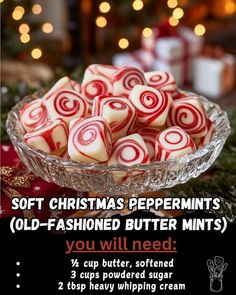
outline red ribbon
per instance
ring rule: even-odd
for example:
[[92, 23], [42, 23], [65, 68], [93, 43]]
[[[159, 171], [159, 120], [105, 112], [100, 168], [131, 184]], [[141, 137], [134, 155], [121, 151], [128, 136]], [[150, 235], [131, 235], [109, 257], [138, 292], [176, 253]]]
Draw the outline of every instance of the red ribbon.
[[162, 23], [162, 24], [154, 26], [153, 28], [155, 36], [155, 40], [158, 41], [159, 38], [166, 37], [175, 37], [181, 40], [182, 43], [184, 47], [184, 54], [181, 58], [177, 58], [169, 60], [163, 58], [159, 56], [155, 50], [155, 46], [150, 50], [144, 47], [144, 50], [149, 50], [155, 59], [157, 59], [161, 60], [170, 64], [174, 64], [180, 62], [182, 62], [184, 66], [183, 70], [184, 84], [187, 84], [189, 81], [188, 77], [189, 61], [190, 56], [189, 51], [189, 45], [188, 41], [171, 26], [169, 25], [168, 21], [166, 21]]

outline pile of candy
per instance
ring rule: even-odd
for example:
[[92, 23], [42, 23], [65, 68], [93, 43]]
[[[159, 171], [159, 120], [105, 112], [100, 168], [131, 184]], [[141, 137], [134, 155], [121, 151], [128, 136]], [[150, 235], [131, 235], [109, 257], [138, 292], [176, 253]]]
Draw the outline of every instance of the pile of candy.
[[179, 90], [172, 75], [165, 72], [144, 72], [138, 68], [130, 67], [117, 68], [112, 66], [93, 64], [86, 69], [81, 85], [67, 77], [60, 79], [41, 99], [37, 99], [24, 106], [20, 113], [20, 122], [25, 132], [23, 139], [25, 143], [47, 153], [86, 163], [100, 163], [109, 165], [118, 164], [129, 166], [136, 164], [147, 164], [153, 161], [165, 161], [171, 158], [178, 158], [193, 151], [209, 142], [213, 136], [214, 130], [213, 124], [207, 117], [198, 97]]

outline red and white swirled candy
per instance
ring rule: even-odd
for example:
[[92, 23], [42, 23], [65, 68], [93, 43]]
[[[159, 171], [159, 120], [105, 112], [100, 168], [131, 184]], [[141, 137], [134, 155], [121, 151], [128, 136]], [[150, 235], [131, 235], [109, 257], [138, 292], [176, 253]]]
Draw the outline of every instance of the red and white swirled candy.
[[37, 99], [25, 105], [20, 111], [20, 121], [25, 131], [27, 131], [27, 132], [35, 128], [39, 125], [47, 121], [48, 119], [48, 115], [46, 110], [41, 104], [41, 99]]
[[68, 148], [68, 153], [71, 159], [82, 162], [89, 163], [103, 162], [107, 161], [110, 155], [112, 147], [112, 143], [111, 134], [110, 128], [107, 122], [99, 116], [82, 119], [78, 119], [78, 121], [74, 120], [70, 127], [69, 135]]
[[114, 96], [104, 97], [106, 96], [99, 96], [94, 99], [92, 114], [92, 116], [101, 116], [107, 121], [110, 126], [113, 140], [125, 136], [130, 133], [136, 119], [136, 113], [135, 109], [131, 103], [127, 98], [122, 98]]
[[67, 145], [68, 139], [68, 128], [66, 122], [63, 120], [58, 118], [54, 120], [50, 120], [45, 123], [40, 125], [35, 129], [25, 134], [23, 138], [24, 142], [33, 147], [43, 151], [47, 153], [55, 153], [59, 155], [63, 153]]
[[137, 114], [137, 120], [147, 126], [151, 126], [155, 127], [162, 126], [165, 124], [172, 99], [169, 94], [148, 86], [136, 85], [130, 93], [129, 98], [136, 110]]
[[71, 80], [72, 89], [78, 92], [81, 92], [81, 87], [80, 83], [76, 82], [78, 81]]
[[83, 80], [82, 85], [82, 93], [83, 95], [86, 99], [90, 107], [91, 106], [92, 106], [94, 98], [101, 95], [103, 96], [107, 96], [111, 94], [112, 92], [112, 85], [110, 81], [106, 78], [101, 76], [95, 75]]
[[175, 92], [177, 89], [176, 81], [171, 73], [158, 71], [153, 71], [151, 72], [146, 72], [145, 74], [145, 78], [147, 82], [147, 85], [155, 88], [159, 90], [167, 92], [171, 94]]
[[90, 64], [92, 65], [88, 66], [86, 70], [85, 69], [84, 78], [85, 80], [90, 78], [91, 76], [95, 75], [102, 76], [108, 79], [112, 82], [113, 78], [113, 76], [116, 72], [118, 69], [118, 67], [113, 66], [109, 65], [99, 64]]
[[205, 112], [198, 98], [196, 97], [190, 97], [182, 99], [176, 100], [172, 102], [168, 116], [167, 122], [168, 126], [179, 126], [188, 133], [191, 137], [195, 138], [205, 136], [207, 132], [206, 117]]
[[113, 79], [113, 95], [118, 95], [128, 97], [129, 94], [135, 85], [145, 85], [146, 81], [144, 76], [144, 72], [137, 68], [133, 67], [123, 67], [114, 74]]
[[161, 131], [154, 127], [143, 127], [138, 130], [137, 129], [137, 133], [141, 135], [144, 140], [145, 144], [146, 144], [150, 160], [150, 161], [154, 161], [155, 159], [155, 145], [157, 136], [160, 132]]
[[59, 91], [65, 89], [73, 89], [71, 81], [69, 77], [65, 76], [56, 82], [50, 90], [43, 96], [42, 100], [42, 104], [44, 104], [46, 100], [54, 95]]
[[86, 117], [88, 114], [88, 106], [86, 100], [81, 94], [74, 90], [60, 90], [52, 96], [48, 98], [45, 102], [45, 105], [47, 109], [50, 119], [61, 118], [65, 120], [68, 124], [72, 119]]
[[136, 133], [122, 138], [118, 139], [113, 146], [112, 153], [110, 158], [108, 161], [108, 165], [119, 164], [121, 164], [127, 166], [131, 166], [137, 164], [148, 164], [150, 161], [148, 153], [147, 148], [143, 139], [140, 135]]
[[156, 160], [159, 161], [165, 161], [171, 158], [179, 158], [183, 156], [196, 150], [196, 147], [193, 141], [190, 137], [185, 131], [180, 128], [176, 126], [167, 129], [159, 133], [159, 134], [156, 139], [156, 144], [155, 148]]
[[209, 143], [212, 139], [215, 132], [215, 130], [213, 122], [207, 118], [206, 120], [207, 124], [207, 134], [204, 136], [200, 138], [195, 138], [195, 143], [198, 148], [202, 147]]
[[173, 100], [176, 100], [185, 98], [190, 97], [189, 93], [188, 92], [177, 89], [172, 95]]

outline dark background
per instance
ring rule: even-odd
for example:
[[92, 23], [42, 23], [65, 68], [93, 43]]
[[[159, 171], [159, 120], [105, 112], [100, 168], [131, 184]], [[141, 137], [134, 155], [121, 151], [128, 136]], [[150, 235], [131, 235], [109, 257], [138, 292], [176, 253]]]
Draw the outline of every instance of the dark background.
[[[57, 291], [59, 281], [71, 281], [80, 282], [78, 278], [73, 280], [69, 278], [71, 267], [70, 258], [77, 258], [81, 262], [87, 259], [100, 261], [104, 258], [110, 259], [117, 258], [126, 259], [132, 262], [149, 258], [156, 260], [162, 260], [175, 258], [175, 263], [173, 279], [167, 280], [163, 280], [162, 283], [186, 283], [186, 291], [156, 291], [156, 294], [212, 294], [209, 289], [209, 285], [210, 281], [206, 263], [208, 259], [212, 259], [217, 255], [223, 257], [228, 266], [223, 275], [223, 291], [217, 294], [229, 295], [234, 293], [235, 285], [234, 283], [236, 270], [235, 251], [236, 248], [235, 235], [236, 224], [229, 223], [226, 231], [222, 235], [220, 232], [210, 231], [185, 232], [178, 230], [175, 232], [146, 231], [138, 232], [126, 232], [122, 230], [115, 232], [69, 232], [65, 234], [57, 234], [43, 230], [35, 232], [20, 232], [12, 235], [9, 228], [10, 219], [1, 219], [0, 223], [1, 241], [0, 245], [1, 249], [1, 295], [16, 294], [81, 294], [79, 291]], [[123, 236], [127, 235], [129, 240], [136, 239], [147, 240], [162, 240], [170, 236], [175, 239], [178, 252], [175, 254], [152, 253], [136, 254], [110, 253], [100, 254], [79, 254], [65, 255], [65, 240], [90, 239], [110, 239], [114, 236]], [[151, 213], [146, 213], [139, 211], [125, 217], [120, 217], [123, 225], [126, 218], [154, 218], [155, 216]], [[215, 216], [208, 213], [196, 212], [177, 218], [179, 224], [180, 218], [192, 218], [196, 217], [203, 218], [211, 218]], [[160, 271], [173, 271], [172, 267], [167, 269], [160, 269]], [[96, 291], [96, 294], [111, 294], [107, 292], [103, 292]], [[21, 273], [20, 279], [15, 276], [17, 272]], [[18, 260], [22, 262], [20, 266], [15, 266]], [[15, 287], [18, 282], [21, 286], [20, 290]], [[146, 290], [143, 294], [154, 294]], [[131, 292], [122, 292], [122, 294], [131, 294]], [[89, 294], [84, 291], [82, 294]], [[90, 291], [89, 295], [94, 293]]]

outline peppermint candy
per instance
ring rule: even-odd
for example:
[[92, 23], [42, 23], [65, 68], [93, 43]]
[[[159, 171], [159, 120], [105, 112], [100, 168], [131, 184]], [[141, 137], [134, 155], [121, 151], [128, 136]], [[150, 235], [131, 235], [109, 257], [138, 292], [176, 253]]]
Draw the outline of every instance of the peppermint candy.
[[71, 83], [72, 89], [78, 92], [81, 92], [81, 87], [80, 83], [76, 82], [78, 81], [71, 80]]
[[106, 78], [102, 76], [97, 75], [93, 75], [88, 78], [84, 79], [81, 86], [82, 94], [86, 99], [90, 107], [92, 107], [93, 101], [96, 96], [107, 96], [111, 94], [112, 92], [112, 85], [109, 79]]
[[174, 100], [181, 99], [189, 97], [189, 93], [185, 92], [186, 91], [182, 91], [178, 89], [173, 93], [172, 94], [172, 99]]
[[145, 77], [148, 86], [153, 87], [157, 89], [171, 94], [175, 92], [177, 89], [176, 81], [171, 73], [158, 71], [150, 71], [152, 72], [147, 72], [145, 73]]
[[196, 147], [193, 141], [187, 133], [179, 127], [175, 126], [173, 126], [159, 133], [156, 139], [155, 152], [155, 157], [157, 161], [166, 161], [170, 159], [177, 158], [179, 158], [187, 154], [195, 151]]
[[146, 82], [143, 71], [139, 70], [138, 68], [132, 67], [123, 67], [116, 72], [113, 77], [113, 95], [118, 95], [128, 97], [129, 94], [135, 85], [144, 85], [147, 83]]
[[27, 132], [35, 128], [39, 125], [44, 123], [48, 120], [48, 116], [47, 111], [42, 105], [41, 103], [41, 99], [37, 99], [25, 105], [20, 111], [20, 121], [25, 131]]
[[47, 153], [52, 153], [58, 155], [62, 154], [65, 150], [67, 145], [68, 139], [68, 128], [66, 123], [64, 120], [57, 118], [59, 119], [51, 120], [47, 121], [47, 122], [40, 125], [36, 128], [32, 130], [25, 134], [23, 138], [24, 142], [31, 146]]
[[154, 161], [155, 159], [155, 145], [157, 136], [160, 132], [161, 131], [156, 128], [152, 127], [143, 127], [139, 129], [138, 128], [137, 133], [141, 135], [147, 147], [148, 152], [150, 160], [150, 161]]
[[195, 143], [198, 148], [202, 147], [209, 143], [212, 139], [215, 132], [215, 130], [213, 122], [207, 118], [206, 120], [207, 126], [207, 131], [206, 135], [200, 138], [196, 138], [194, 139]]
[[96, 75], [102, 76], [108, 79], [112, 82], [112, 78], [114, 74], [115, 74], [118, 69], [118, 67], [113, 66], [109, 65], [97, 64], [93, 64], [89, 66], [88, 66], [86, 70], [85, 71], [84, 76], [84, 80], [86, 80], [90, 78], [91, 76]]
[[81, 94], [74, 90], [64, 89], [57, 92], [53, 95], [47, 98], [44, 103], [46, 108], [47, 108], [50, 119], [62, 118], [63, 119], [68, 123], [73, 119], [86, 117], [88, 114], [88, 106], [86, 100]]
[[90, 118], [74, 120], [70, 125], [68, 147], [68, 153], [71, 159], [74, 160], [89, 163], [103, 162], [107, 161], [111, 152], [112, 146], [112, 141], [110, 128], [107, 122], [100, 116], [90, 117]]
[[54, 95], [59, 91], [65, 89], [73, 89], [70, 78], [66, 76], [56, 82], [50, 90], [44, 95], [42, 99], [42, 101], [43, 105], [45, 101], [49, 98]]
[[113, 146], [112, 153], [110, 159], [109, 159], [107, 164], [109, 165], [120, 164], [127, 166], [131, 166], [137, 164], [148, 164], [150, 161], [147, 148], [143, 139], [139, 134], [133, 134], [128, 136], [118, 139]]
[[205, 111], [203, 109], [197, 97], [187, 97], [189, 98], [179, 99], [172, 102], [168, 116], [167, 122], [168, 126], [179, 126], [188, 133], [191, 137], [196, 138], [200, 137], [205, 136], [207, 132], [206, 119]]
[[107, 121], [110, 126], [112, 134], [112, 140], [125, 136], [130, 133], [135, 121], [136, 117], [136, 113], [135, 109], [131, 103], [127, 98], [122, 98], [114, 96], [108, 96], [110, 97], [103, 96], [99, 96], [94, 99], [92, 112], [92, 116], [101, 116]]
[[154, 88], [147, 86], [140, 85], [136, 85], [130, 93], [129, 98], [136, 110], [137, 116], [137, 120], [147, 126], [151, 126], [155, 127], [162, 126], [165, 124], [172, 99], [168, 93], [157, 90]]

